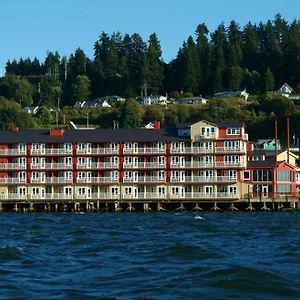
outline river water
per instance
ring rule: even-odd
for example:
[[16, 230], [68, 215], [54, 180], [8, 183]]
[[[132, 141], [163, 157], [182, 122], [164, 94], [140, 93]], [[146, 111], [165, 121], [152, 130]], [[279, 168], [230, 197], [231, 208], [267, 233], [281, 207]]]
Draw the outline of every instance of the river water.
[[271, 212], [251, 213], [247, 212], [201, 213], [159, 213], [154, 213], [34, 213], [30, 214], [14, 213], [0, 213], [0, 299], [235, 299], [300, 299], [300, 212]]

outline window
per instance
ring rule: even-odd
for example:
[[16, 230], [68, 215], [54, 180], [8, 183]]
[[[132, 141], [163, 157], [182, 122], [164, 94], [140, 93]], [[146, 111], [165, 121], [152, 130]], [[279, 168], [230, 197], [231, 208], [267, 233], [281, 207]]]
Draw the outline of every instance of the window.
[[272, 170], [267, 170], [261, 169], [263, 170], [253, 170], [253, 181], [272, 181], [273, 179], [273, 177]]
[[288, 170], [278, 170], [277, 173], [277, 181], [280, 182], [291, 182], [291, 172]]
[[125, 187], [125, 195], [131, 195], [132, 193], [132, 188], [130, 187]]
[[158, 164], [161, 165], [165, 165], [165, 157], [163, 156], [158, 156]]
[[32, 146], [32, 151], [39, 151], [40, 147], [41, 146], [37, 143], [33, 143]]
[[78, 146], [78, 151], [82, 151], [81, 152], [85, 151], [85, 144], [83, 143], [79, 143]]
[[65, 165], [68, 166], [72, 166], [72, 157], [65, 157]]
[[179, 157], [177, 156], [172, 156], [171, 159], [171, 164], [177, 164], [175, 165], [179, 164]]
[[119, 188], [117, 187], [112, 187], [111, 190], [111, 194], [115, 196], [119, 194]]
[[232, 179], [236, 179], [237, 173], [237, 171], [235, 170], [229, 170], [229, 178]]
[[78, 193], [81, 197], [82, 196], [86, 194], [86, 188], [84, 187], [79, 187], [78, 189]]
[[158, 195], [165, 195], [165, 187], [158, 187]]
[[237, 194], [237, 187], [235, 186], [229, 186], [229, 194], [233, 195]]
[[230, 135], [239, 135], [240, 133], [240, 128], [235, 127], [233, 128], [227, 128], [227, 134]]
[[66, 143], [65, 145], [65, 149], [67, 152], [71, 152], [72, 150], [72, 144], [70, 143]]
[[125, 180], [128, 180], [132, 178], [132, 171], [126, 171], [125, 170], [124, 175]]
[[111, 174], [112, 179], [118, 179], [119, 178], [119, 174], [118, 171], [112, 171]]
[[200, 134], [202, 136], [207, 137], [214, 136], [216, 131], [217, 130], [213, 127], [201, 127]]
[[65, 174], [65, 178], [68, 180], [72, 180], [72, 171], [66, 171]]
[[21, 166], [25, 166], [26, 164], [26, 158], [25, 157], [21, 157], [19, 160], [20, 167]]
[[111, 160], [112, 165], [118, 165], [119, 161], [119, 158], [117, 156], [113, 156], [112, 155]]
[[79, 172], [78, 173], [78, 179], [80, 180], [85, 179], [86, 175], [86, 173], [81, 171]]
[[19, 151], [21, 152], [25, 152], [26, 150], [26, 145], [22, 143], [23, 144], [19, 144]]
[[67, 196], [71, 196], [72, 194], [72, 188], [70, 187], [65, 187], [65, 195]]
[[164, 178], [165, 180], [165, 171], [161, 170], [163, 171], [158, 171], [158, 178], [163, 180]]
[[159, 142], [158, 145], [159, 150], [165, 150], [165, 143], [163, 142]]
[[86, 161], [85, 157], [78, 157], [78, 165], [80, 166], [84, 166]]
[[118, 143], [111, 143], [111, 147], [112, 151], [117, 151], [118, 149]]
[[224, 158], [224, 163], [227, 164], [239, 164], [239, 159], [241, 158], [237, 155], [225, 155]]
[[239, 149], [240, 147], [240, 142], [238, 141], [225, 141], [224, 144], [224, 148], [227, 149], [231, 150], [232, 149]]
[[244, 171], [243, 176], [243, 177], [245, 180], [249, 180], [250, 178], [250, 171]]
[[132, 148], [132, 143], [126, 142], [124, 144], [124, 150], [131, 150]]
[[132, 162], [132, 157], [130, 156], [125, 156], [124, 159], [124, 164], [127, 165], [131, 164]]

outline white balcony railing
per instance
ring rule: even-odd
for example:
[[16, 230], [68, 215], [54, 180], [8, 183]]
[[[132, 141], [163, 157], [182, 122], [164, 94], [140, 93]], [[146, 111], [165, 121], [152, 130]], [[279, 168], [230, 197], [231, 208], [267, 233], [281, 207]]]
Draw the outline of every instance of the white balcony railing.
[[25, 156], [26, 154], [26, 150], [12, 149], [0, 149], [0, 156]]
[[123, 181], [123, 183], [164, 183], [166, 182], [166, 178], [161, 178], [157, 176], [140, 176], [136, 177], [126, 178], [124, 176]]
[[40, 149], [31, 149], [30, 153], [32, 154], [30, 155], [72, 155], [72, 149], [56, 148], [44, 148]]
[[0, 178], [0, 184], [24, 184], [26, 183], [26, 179], [24, 178], [10, 177], [6, 177], [4, 178]]
[[24, 170], [26, 169], [26, 165], [17, 163], [0, 163], [0, 170]]
[[42, 169], [46, 169], [53, 170], [51, 169], [60, 170], [71, 170], [73, 168], [72, 164], [58, 163], [41, 163], [35, 164], [31, 163], [30, 165], [30, 169], [33, 170]]
[[139, 148], [123, 149], [123, 154], [165, 154], [166, 152], [166, 148], [160, 148], [150, 147], [146, 147], [144, 148]]
[[117, 169], [119, 168], [119, 164], [114, 163], [110, 162], [90, 162], [92, 163], [77, 164], [77, 168], [78, 170], [85, 169]]
[[76, 152], [78, 154], [87, 155], [91, 154], [95, 155], [106, 154], [113, 155], [118, 155], [119, 153], [119, 149], [112, 148], [108, 148], [108, 147], [106, 148], [91, 148], [77, 149]]

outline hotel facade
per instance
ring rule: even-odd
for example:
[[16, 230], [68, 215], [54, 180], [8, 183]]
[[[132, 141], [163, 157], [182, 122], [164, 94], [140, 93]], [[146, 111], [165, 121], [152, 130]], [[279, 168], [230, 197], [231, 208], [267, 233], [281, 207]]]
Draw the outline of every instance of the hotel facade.
[[[154, 129], [83, 129], [79, 130], [31, 129], [20, 130], [16, 128], [0, 131], [0, 200], [24, 201], [47, 200], [79, 201], [83, 200], [124, 201], [170, 201], [174, 200], [199, 201], [225, 200], [232, 201], [246, 199], [253, 190], [253, 169], [253, 163], [250, 172], [248, 168], [248, 139], [243, 122], [222, 122], [215, 124], [203, 120], [193, 124], [180, 124], [177, 128], [169, 129], [160, 128], [160, 122], [154, 121]], [[282, 188], [283, 192], [290, 189]]]

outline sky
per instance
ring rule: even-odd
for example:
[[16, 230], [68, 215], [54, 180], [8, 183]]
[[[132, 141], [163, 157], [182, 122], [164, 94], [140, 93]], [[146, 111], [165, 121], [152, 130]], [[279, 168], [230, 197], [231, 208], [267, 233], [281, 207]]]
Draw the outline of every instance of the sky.
[[176, 57], [178, 51], [182, 44], [190, 35], [194, 36], [195, 29], [200, 23], [205, 23], [211, 34], [222, 21], [227, 27], [231, 20], [235, 20], [241, 28], [249, 22], [254, 23], [265, 22], [269, 19], [273, 20], [276, 14], [280, 13], [283, 18], [289, 22], [300, 19], [300, 0], [159, 0], [11, 0], [0, 0], [0, 76], [4, 75], [6, 62], [15, 59], [36, 57], [43, 63], [48, 51], [58, 51], [59, 55], [69, 57], [79, 46], [89, 58], [93, 59], [93, 46], [102, 31], [111, 34], [118, 31], [123, 35], [137, 33], [147, 42], [150, 35], [155, 32], [161, 45], [163, 60], [167, 63]]

